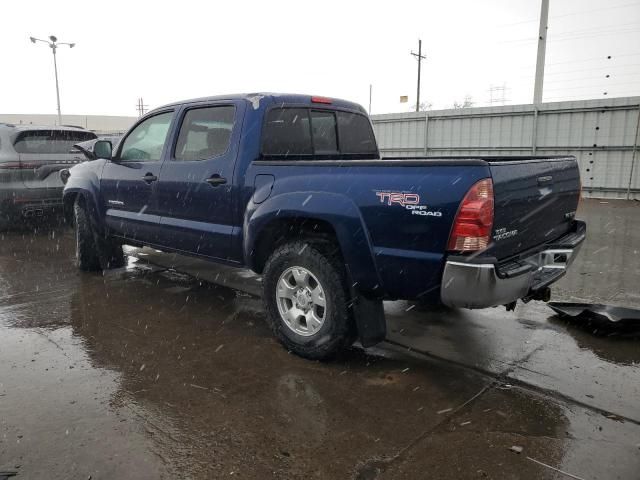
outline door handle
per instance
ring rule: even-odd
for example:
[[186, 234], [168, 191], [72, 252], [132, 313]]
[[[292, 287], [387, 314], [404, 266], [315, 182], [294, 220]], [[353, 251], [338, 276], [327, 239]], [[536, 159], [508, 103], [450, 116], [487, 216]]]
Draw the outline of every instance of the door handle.
[[149, 184], [158, 180], [158, 178], [157, 176], [152, 174], [153, 173], [147, 173], [142, 179], [148, 184]]
[[205, 180], [208, 184], [214, 187], [227, 183], [227, 179], [223, 177], [222, 177], [218, 174], [216, 174], [211, 177]]

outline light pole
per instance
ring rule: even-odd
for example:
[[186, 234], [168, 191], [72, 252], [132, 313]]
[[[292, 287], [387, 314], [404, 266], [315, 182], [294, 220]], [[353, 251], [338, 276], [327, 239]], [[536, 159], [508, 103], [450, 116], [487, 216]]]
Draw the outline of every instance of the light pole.
[[52, 35], [48, 37], [50, 41], [40, 39], [33, 37], [29, 37], [32, 43], [40, 42], [45, 43], [52, 49], [54, 63], [54, 67], [56, 90], [57, 106], [58, 124], [61, 125], [62, 123], [59, 90], [58, 77], [56, 55], [56, 51], [58, 46], [63, 45], [67, 45], [71, 48], [75, 47], [75, 43], [58, 42], [57, 36]]

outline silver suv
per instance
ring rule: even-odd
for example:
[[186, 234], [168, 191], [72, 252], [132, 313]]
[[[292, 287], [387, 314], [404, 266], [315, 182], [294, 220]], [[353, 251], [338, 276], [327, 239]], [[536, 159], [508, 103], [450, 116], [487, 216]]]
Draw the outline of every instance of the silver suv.
[[63, 185], [60, 179], [59, 171], [85, 160], [83, 154], [73, 146], [77, 143], [97, 138], [94, 133], [77, 127], [60, 127], [24, 125], [16, 125], [0, 123], [0, 230], [5, 229], [23, 218], [47, 216], [62, 207], [62, 191]]

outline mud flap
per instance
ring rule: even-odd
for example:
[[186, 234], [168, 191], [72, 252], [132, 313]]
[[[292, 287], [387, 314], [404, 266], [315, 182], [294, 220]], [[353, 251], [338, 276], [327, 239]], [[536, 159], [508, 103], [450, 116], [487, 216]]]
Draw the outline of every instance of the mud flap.
[[386, 322], [382, 300], [374, 299], [369, 299], [352, 291], [352, 297], [354, 300], [352, 306], [354, 316], [358, 332], [358, 337], [363, 347], [369, 347], [377, 344], [386, 338]]

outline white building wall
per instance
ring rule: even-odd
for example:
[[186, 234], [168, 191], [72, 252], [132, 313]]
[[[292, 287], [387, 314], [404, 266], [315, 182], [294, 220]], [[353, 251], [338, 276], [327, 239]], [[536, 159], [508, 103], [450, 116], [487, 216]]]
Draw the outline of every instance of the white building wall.
[[638, 127], [640, 123], [640, 96], [602, 100], [544, 103], [537, 110], [531, 105], [519, 105], [377, 115], [372, 116], [375, 133], [383, 156], [444, 156], [461, 155], [465, 156], [486, 155], [575, 155], [579, 163], [585, 196], [608, 198], [640, 198], [640, 152], [638, 148]]
[[[100, 134], [120, 134], [126, 132], [133, 124], [137, 119], [137, 117], [131, 116], [112, 116], [90, 115], [62, 115], [62, 124], [78, 126], [94, 131]], [[0, 122], [19, 124], [48, 125], [58, 125], [58, 117], [54, 114], [0, 114]]]

